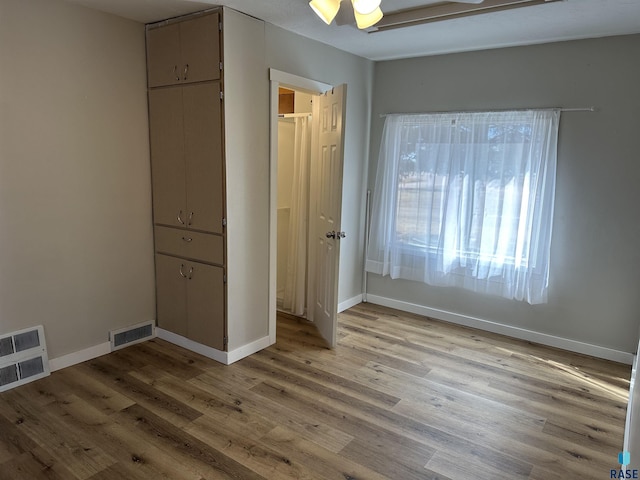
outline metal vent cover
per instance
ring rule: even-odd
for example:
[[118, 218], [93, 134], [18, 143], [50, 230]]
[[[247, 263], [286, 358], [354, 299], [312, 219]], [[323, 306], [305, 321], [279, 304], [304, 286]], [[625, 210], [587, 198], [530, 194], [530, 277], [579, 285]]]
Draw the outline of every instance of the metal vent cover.
[[110, 331], [111, 351], [113, 351], [126, 347], [130, 345], [148, 340], [155, 337], [155, 330], [153, 322], [146, 322], [140, 324], [113, 331]]
[[49, 375], [50, 371], [43, 326], [38, 326], [6, 334], [0, 335], [0, 392], [5, 391]]

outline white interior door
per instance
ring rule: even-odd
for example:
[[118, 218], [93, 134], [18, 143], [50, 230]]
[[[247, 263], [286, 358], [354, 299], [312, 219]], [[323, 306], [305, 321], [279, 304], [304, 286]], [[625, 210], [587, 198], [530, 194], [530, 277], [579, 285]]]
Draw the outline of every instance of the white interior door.
[[311, 185], [313, 240], [312, 249], [312, 291], [309, 299], [312, 303], [312, 319], [322, 336], [328, 343], [331, 348], [335, 347], [337, 339], [337, 304], [340, 240], [343, 235], [340, 219], [341, 209], [344, 144], [344, 118], [346, 95], [346, 85], [340, 85], [318, 97], [319, 108], [314, 110], [314, 119], [319, 125]]

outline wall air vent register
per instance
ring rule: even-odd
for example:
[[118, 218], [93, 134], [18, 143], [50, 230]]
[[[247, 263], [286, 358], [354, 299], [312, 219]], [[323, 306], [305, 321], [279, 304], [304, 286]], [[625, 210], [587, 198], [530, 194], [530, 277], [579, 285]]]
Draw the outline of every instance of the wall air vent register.
[[39, 326], [6, 334], [0, 335], [0, 392], [2, 392], [49, 375], [50, 371], [43, 326]]

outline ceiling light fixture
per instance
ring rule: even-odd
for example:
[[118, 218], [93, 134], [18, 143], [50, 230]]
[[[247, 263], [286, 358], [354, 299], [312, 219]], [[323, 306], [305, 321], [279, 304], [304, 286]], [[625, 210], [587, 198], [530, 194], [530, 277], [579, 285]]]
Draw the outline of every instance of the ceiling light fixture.
[[310, 6], [317, 15], [328, 25], [331, 23], [337, 14], [340, 7], [340, 0], [311, 0], [309, 3]]
[[380, 7], [381, 0], [352, 0], [353, 7], [355, 11], [361, 14], [369, 14]]
[[[359, 29], [366, 29], [374, 25], [383, 18], [383, 13], [380, 7], [381, 0], [351, 0], [356, 23]], [[341, 0], [312, 0], [308, 3], [315, 13], [328, 25], [334, 20], [340, 8]]]
[[356, 21], [357, 27], [360, 29], [366, 29], [373, 26], [380, 21], [383, 17], [383, 13], [379, 7], [377, 7], [369, 13], [362, 13], [355, 8], [355, 0], [354, 0], [354, 13]]

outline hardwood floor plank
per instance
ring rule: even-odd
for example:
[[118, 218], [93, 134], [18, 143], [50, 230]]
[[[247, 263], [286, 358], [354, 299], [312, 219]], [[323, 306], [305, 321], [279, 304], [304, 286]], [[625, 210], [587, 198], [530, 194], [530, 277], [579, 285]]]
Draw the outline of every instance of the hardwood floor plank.
[[112, 362], [110, 358], [103, 357], [91, 361], [85, 366], [108, 382], [109, 386], [132, 399], [137, 403], [153, 412], [163, 416], [176, 425], [182, 426], [203, 415], [196, 410], [175, 399], [156, 390], [151, 386], [118, 369], [117, 362]]
[[[567, 411], [571, 411], [574, 415], [590, 418], [597, 422], [611, 425], [613, 416], [613, 423], [620, 429], [624, 427], [619, 410], [625, 405], [615, 398], [613, 403], [611, 398], [606, 399], [601, 403], [596, 400], [586, 405], [577, 398], [584, 392], [576, 392], [576, 396], [570, 393], [561, 397], [552, 393], [558, 388], [558, 384], [548, 383], [539, 385], [537, 392], [532, 392], [529, 382], [535, 383], [535, 380], [519, 377], [514, 378], [510, 375], [495, 375], [471, 373], [458, 370], [454, 367], [450, 370], [439, 367], [431, 370], [424, 378], [434, 382], [469, 392], [484, 398], [501, 402], [510, 405], [515, 408], [533, 413], [545, 417], [565, 417]], [[601, 409], [596, 405], [608, 404], [612, 408]], [[517, 387], [522, 382], [525, 387]], [[513, 379], [513, 384], [509, 383]]]
[[15, 456], [17, 456], [36, 448], [37, 444], [27, 435], [18, 428], [15, 423], [11, 422], [1, 414], [0, 416], [0, 465], [4, 462]]
[[255, 416], [271, 419], [278, 419], [277, 423], [281, 425], [323, 448], [335, 453], [341, 451], [354, 437], [338, 429], [330, 427], [309, 417], [305, 411], [293, 410], [242, 387], [213, 376], [209, 373], [189, 381], [223, 400], [227, 400], [240, 406], [243, 414], [251, 418]]
[[63, 401], [53, 403], [49, 405], [50, 413], [65, 419], [65, 423], [71, 428], [81, 434], [83, 438], [101, 447], [116, 463], [101, 471], [92, 477], [105, 478], [110, 472], [119, 471], [128, 479], [147, 478], [190, 478], [199, 479], [200, 475], [188, 477], [182, 469], [176, 468], [175, 462], [167, 461], [167, 454], [147, 442], [140, 442], [124, 428], [115, 422], [114, 418], [101, 412], [85, 401], [74, 395], [67, 395]]
[[[224, 453], [227, 456], [266, 478], [275, 480], [282, 479], [316, 479], [323, 478], [307, 465], [299, 464], [291, 459], [286, 452], [273, 442], [262, 443], [258, 440], [246, 437], [234, 430], [232, 422], [219, 423], [208, 417], [204, 417], [195, 421], [184, 430], [190, 434]], [[318, 445], [314, 448], [319, 450]]]
[[352, 367], [359, 365], [363, 365], [371, 361], [375, 361], [408, 373], [418, 376], [426, 375], [429, 371], [429, 367], [424, 365], [420, 362], [408, 361], [386, 353], [368, 344], [350, 344], [349, 341], [339, 341], [340, 347], [345, 347], [335, 351], [330, 351], [306, 350], [293, 347], [293, 341], [279, 341], [274, 346], [270, 347], [270, 351], [274, 351], [287, 355], [298, 355], [307, 360], [312, 359], [322, 359], [331, 358], [339, 362], [343, 365], [348, 365]]
[[[210, 387], [205, 384], [198, 385], [195, 381], [187, 382], [167, 374], [151, 379], [151, 386], [191, 407], [217, 422], [222, 423], [231, 417], [235, 420], [234, 427], [237, 433], [241, 433], [250, 438], [258, 439], [276, 426], [277, 422], [259, 414], [259, 410], [247, 411], [250, 406], [247, 402], [238, 398], [221, 397], [215, 394]], [[138, 373], [144, 373], [145, 368]], [[210, 388], [200, 388], [201, 385]], [[189, 424], [184, 429], [188, 430]]]
[[[485, 462], [502, 464], [511, 462], [511, 468], [515, 471], [527, 470], [528, 466], [522, 466], [517, 459], [504, 460], [504, 455], [483, 446], [420, 423], [406, 417], [389, 412], [376, 412], [380, 415], [362, 414], [362, 404], [354, 404], [350, 409], [348, 405], [341, 409], [327, 404], [324, 400], [317, 400], [271, 382], [265, 382], [251, 389], [265, 396], [293, 408], [304, 408], [309, 416], [336, 428], [344, 428], [353, 433], [356, 440], [360, 438], [372, 440], [360, 443], [360, 449], [369, 449], [367, 457], [378, 456], [392, 463], [395, 458], [402, 458], [401, 463], [412, 468], [423, 468], [436, 450], [440, 448], [451, 448], [471, 455], [480, 456]], [[347, 455], [350, 450], [348, 446], [339, 453]]]
[[[193, 378], [204, 373], [204, 370], [187, 361], [181, 361], [176, 359], [171, 355], [158, 349], [151, 347], [152, 342], [146, 342], [139, 345], [135, 351], [135, 359], [141, 362], [145, 366], [155, 366], [161, 368], [167, 373], [179, 378], [186, 379]], [[127, 353], [127, 349], [117, 351], [121, 357]]]
[[532, 464], [523, 470], [515, 471], [509, 471], [510, 465], [506, 464], [504, 466], [496, 465], [489, 465], [482, 461], [478, 458], [456, 452], [446, 451], [438, 451], [427, 464], [428, 468], [438, 473], [448, 475], [452, 478], [458, 480], [474, 480], [478, 478], [485, 478], [493, 480], [527, 480], [533, 468]]
[[391, 446], [387, 446], [391, 451], [385, 455], [380, 452], [380, 444], [374, 443], [376, 439], [357, 437], [344, 448], [340, 453], [342, 456], [367, 467], [387, 477], [392, 480], [398, 479], [409, 480], [453, 480], [448, 477], [435, 472], [427, 468], [422, 462], [432, 457], [430, 456], [417, 454], [414, 458], [409, 459], [407, 455], [402, 454]]
[[134, 400], [107, 386], [103, 383], [95, 378], [90, 372], [85, 371], [81, 368], [68, 368], [56, 372], [55, 380], [58, 390], [62, 384], [67, 392], [72, 392], [77, 396], [90, 404], [95, 408], [101, 412], [108, 415], [119, 411], [134, 404]]
[[36, 447], [15, 457], [10, 461], [0, 465], [0, 480], [74, 480], [83, 477], [76, 477], [59, 461], [40, 447]]
[[294, 432], [290, 431], [284, 427], [278, 426], [271, 431], [263, 440], [273, 446], [279, 451], [285, 454], [288, 460], [297, 465], [305, 465], [307, 469], [317, 474], [320, 478], [331, 479], [348, 479], [385, 480], [390, 477], [379, 473], [359, 463], [349, 459], [342, 455], [320, 448], [300, 437]]
[[225, 479], [239, 479], [246, 480], [261, 479], [263, 478], [251, 470], [198, 439], [139, 405], [134, 405], [114, 415], [120, 424], [135, 428], [142, 434], [141, 439], [165, 450], [170, 450], [172, 454], [185, 468], [198, 473], [204, 477], [209, 477]]
[[[65, 466], [75, 478], [82, 480], [86, 479], [115, 463], [114, 459], [104, 452], [102, 446], [89, 440], [80, 432], [69, 425], [64, 416], [58, 416], [51, 408], [55, 401], [45, 405], [38, 405], [37, 401], [33, 402], [34, 395], [29, 395], [30, 389], [17, 389], [3, 393], [3, 400], [0, 404], [0, 413], [18, 426], [20, 430], [38, 444], [47, 455], [51, 455], [55, 462]], [[37, 388], [36, 382], [28, 385]]]
[[621, 439], [624, 437], [624, 429], [622, 425], [617, 425], [610, 422], [602, 422], [588, 417], [577, 415], [573, 412], [570, 418], [565, 415], [556, 414], [547, 418], [543, 432], [553, 435], [573, 440], [576, 444], [588, 444], [616, 456], [622, 449]]
[[335, 391], [384, 408], [391, 408], [399, 402], [401, 398], [346, 379], [338, 375], [334, 375], [290, 360], [285, 356], [271, 352], [263, 352], [246, 359], [243, 365], [248, 367], [254, 372], [264, 373], [264, 378], [272, 379], [277, 378], [282, 379], [286, 382], [315, 391], [319, 395], [331, 398]]
[[423, 412], [425, 416], [431, 419], [442, 416], [443, 426], [452, 427], [451, 420], [451, 412], [455, 412], [456, 421], [462, 425], [462, 432], [471, 433], [469, 426], [475, 427], [478, 431], [498, 429], [502, 431], [517, 430], [543, 430], [546, 418], [542, 416], [532, 414], [526, 410], [517, 408], [507, 403], [486, 398], [473, 392], [454, 388], [431, 381], [427, 378], [415, 378], [377, 363], [371, 363], [360, 370], [368, 373], [370, 382], [385, 391], [396, 391], [403, 389], [403, 400], [393, 407], [394, 411], [412, 414], [414, 409]]

